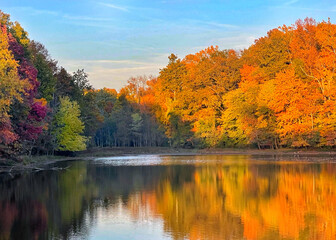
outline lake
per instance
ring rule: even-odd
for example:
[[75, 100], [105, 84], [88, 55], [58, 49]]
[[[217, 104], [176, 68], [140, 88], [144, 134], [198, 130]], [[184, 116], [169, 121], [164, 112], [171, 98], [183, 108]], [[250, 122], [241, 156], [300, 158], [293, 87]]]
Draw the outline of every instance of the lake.
[[90, 161], [71, 161], [55, 163], [54, 166], [70, 168], [59, 171], [43, 171], [35, 173], [27, 173], [15, 178], [5, 175], [0, 176], [0, 239], [119, 239], [141, 239], [145, 240], [172, 239], [336, 239], [336, 167], [335, 160], [326, 158], [263, 156], [233, 155], [199, 155], [175, 156], [141, 155], [139, 156], [100, 158]]

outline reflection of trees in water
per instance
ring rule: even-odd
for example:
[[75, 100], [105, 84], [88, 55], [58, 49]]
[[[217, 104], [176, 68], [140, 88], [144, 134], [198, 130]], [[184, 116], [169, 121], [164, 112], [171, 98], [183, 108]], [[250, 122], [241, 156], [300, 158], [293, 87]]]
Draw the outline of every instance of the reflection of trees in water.
[[[42, 232], [46, 230], [47, 218], [47, 212], [44, 206], [39, 203], [40, 202], [30, 201], [23, 203], [18, 206], [14, 204], [9, 201], [0, 201], [0, 239], [34, 239], [38, 237]], [[21, 229], [24, 231], [13, 231], [13, 229]], [[29, 229], [29, 231], [25, 231], [25, 229]]]
[[77, 163], [72, 163], [73, 166], [67, 171], [57, 172], [54, 171], [42, 172], [35, 174], [21, 176], [13, 180], [0, 183], [0, 239], [47, 239], [59, 236], [67, 240], [71, 234], [79, 229], [84, 229], [83, 222], [85, 212], [87, 211], [89, 202], [95, 194], [95, 189], [88, 179], [86, 172], [86, 163]]
[[[172, 238], [209, 239], [294, 239], [298, 238], [309, 239], [333, 239], [336, 235], [336, 179], [335, 175], [336, 169], [333, 164], [298, 164], [294, 163], [272, 164], [261, 161], [249, 162], [246, 157], [230, 157], [220, 163], [221, 156], [208, 156], [209, 163], [198, 163], [191, 165], [145, 166], [106, 166], [92, 165], [85, 162], [73, 162], [71, 168], [66, 171], [56, 172], [43, 172], [32, 175], [26, 175], [10, 181], [1, 181], [0, 186], [0, 239], [45, 239], [55, 237], [67, 239], [74, 234], [87, 235], [97, 218], [97, 208], [112, 213], [121, 207], [131, 213], [135, 221], [154, 217], [163, 219], [164, 229]], [[197, 155], [196, 159], [203, 159]], [[180, 158], [187, 159], [191, 156]]]
[[153, 189], [156, 184], [159, 180], [161, 174], [165, 171], [165, 167], [161, 166], [151, 167], [117, 167], [89, 165], [85, 162], [70, 162], [71, 168], [65, 171], [58, 172], [54, 171], [42, 172], [35, 174], [21, 176], [13, 180], [5, 180], [0, 182], [0, 239], [48, 239], [58, 237], [66, 240], [74, 234], [81, 234], [86, 235], [96, 218], [96, 211], [98, 207], [110, 208], [121, 200], [124, 205], [127, 203], [129, 198], [137, 192]]
[[308, 239], [336, 239], [336, 215], [335, 211], [336, 203], [336, 181], [334, 166], [325, 164], [295, 164], [291, 163], [278, 165], [258, 163], [259, 164], [222, 166], [200, 166], [195, 169], [193, 181], [186, 181], [178, 188], [174, 187], [174, 176], [162, 179], [156, 191], [156, 201], [154, 210], [164, 218], [165, 231], [171, 232], [175, 239], [187, 236], [192, 239], [206, 238], [215, 239], [235, 238], [240, 239], [244, 237], [248, 239], [296, 239], [301, 238]]
[[164, 230], [170, 234], [174, 239], [180, 239], [186, 237], [192, 239], [239, 239], [243, 238], [252, 239], [336, 239], [336, 214], [334, 210], [336, 206], [336, 179], [335, 175], [336, 167], [332, 164], [295, 163], [291, 162], [277, 164], [265, 162], [261, 160], [253, 163], [244, 161], [235, 163], [201, 164], [193, 166], [171, 166], [166, 168], [153, 190], [130, 195], [126, 204], [134, 213], [135, 217], [140, 216], [139, 211], [150, 208], [153, 215], [161, 217], [164, 221]]
[[149, 190], [153, 189], [159, 180], [161, 175], [166, 171], [166, 166], [117, 166], [119, 167], [104, 165], [91, 165], [88, 169], [88, 173], [98, 187], [98, 194], [99, 198], [109, 198], [110, 201], [117, 197], [122, 196], [124, 202], [127, 202], [128, 196], [132, 193], [138, 191], [142, 191]]

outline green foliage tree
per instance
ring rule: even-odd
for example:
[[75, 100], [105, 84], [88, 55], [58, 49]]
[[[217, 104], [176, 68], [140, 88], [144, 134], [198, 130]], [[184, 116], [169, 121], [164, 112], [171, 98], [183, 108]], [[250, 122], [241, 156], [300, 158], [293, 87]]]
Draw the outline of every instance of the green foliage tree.
[[84, 130], [84, 125], [80, 118], [80, 110], [78, 104], [74, 101], [70, 101], [69, 97], [60, 97], [60, 104], [59, 109], [55, 116], [55, 128], [54, 132], [56, 139], [57, 149], [63, 151], [78, 151], [85, 150], [86, 148], [87, 137], [81, 135]]

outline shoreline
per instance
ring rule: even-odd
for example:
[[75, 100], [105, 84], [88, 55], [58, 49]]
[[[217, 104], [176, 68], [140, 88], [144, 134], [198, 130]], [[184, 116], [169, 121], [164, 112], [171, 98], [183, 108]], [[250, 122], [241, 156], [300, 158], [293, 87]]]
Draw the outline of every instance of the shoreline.
[[320, 149], [260, 149], [250, 149], [221, 148], [216, 148], [194, 149], [175, 148], [163, 147], [139, 147], [135, 148], [131, 147], [122, 147], [118, 148], [94, 148], [78, 153], [78, 157], [98, 157], [119, 156], [144, 154], [175, 155], [266, 155], [283, 155], [294, 156], [298, 155], [303, 156], [317, 156], [321, 155], [336, 156], [336, 151]]
[[[169, 148], [171, 147], [119, 147], [115, 148], [92, 148], [75, 154], [77, 155], [73, 157], [61, 156], [31, 156], [33, 157], [21, 156], [24, 160], [22, 162], [18, 162], [2, 160], [3, 161], [0, 167], [0, 174], [12, 173], [30, 171], [54, 170], [49, 165], [64, 161], [89, 160], [96, 158], [104, 157], [142, 155], [240, 155], [263, 156], [272, 156], [296, 158], [300, 159], [301, 157], [306, 158], [313, 157], [311, 158], [322, 157], [336, 157], [336, 151], [316, 149], [315, 150], [309, 149], [261, 149], [263, 150], [255, 149], [237, 149], [231, 148], [223, 149], [219, 148], [197, 149]], [[310, 162], [315, 162], [313, 158]]]

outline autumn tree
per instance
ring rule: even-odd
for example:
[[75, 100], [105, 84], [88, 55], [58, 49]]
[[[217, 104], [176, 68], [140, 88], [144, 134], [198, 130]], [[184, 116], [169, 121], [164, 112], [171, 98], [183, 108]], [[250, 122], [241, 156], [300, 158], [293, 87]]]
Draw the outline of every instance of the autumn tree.
[[38, 71], [37, 78], [40, 83], [40, 85], [38, 89], [39, 97], [46, 99], [50, 103], [54, 97], [54, 95], [56, 88], [56, 84], [57, 78], [56, 80], [57, 66], [57, 62], [51, 58], [45, 46], [40, 43], [35, 41], [31, 41], [29, 45], [29, 51], [31, 55], [32, 62], [37, 70]]
[[18, 63], [16, 62], [12, 53], [9, 49], [7, 30], [5, 26], [0, 25], [0, 65], [0, 143], [4, 144], [8, 144], [13, 142], [18, 138], [17, 134], [14, 132], [11, 120], [9, 111], [12, 104], [16, 101], [23, 101], [22, 96], [29, 84], [27, 81], [21, 81], [17, 71]]

